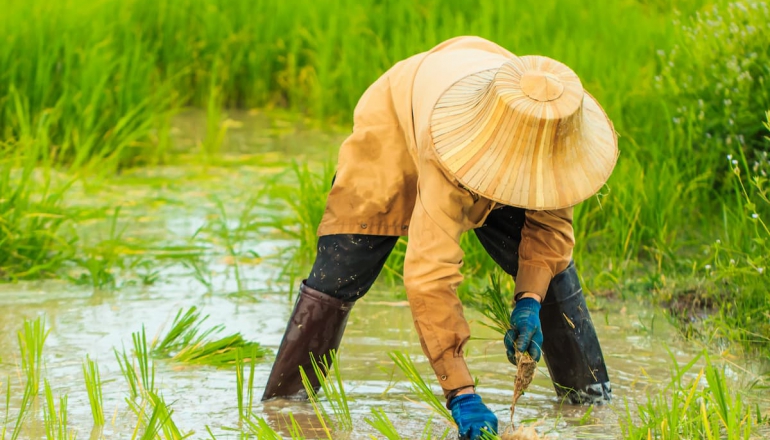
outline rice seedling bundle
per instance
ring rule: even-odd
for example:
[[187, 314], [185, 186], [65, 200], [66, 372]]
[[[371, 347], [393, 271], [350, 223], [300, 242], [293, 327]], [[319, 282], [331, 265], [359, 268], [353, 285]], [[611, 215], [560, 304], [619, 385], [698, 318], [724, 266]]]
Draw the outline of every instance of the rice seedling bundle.
[[515, 379], [514, 390], [510, 412], [510, 423], [501, 436], [502, 440], [536, 440], [541, 439], [533, 427], [519, 427], [517, 430], [514, 425], [514, 415], [517, 402], [531, 383], [536, 373], [537, 362], [527, 353], [516, 351], [515, 355], [517, 368], [517, 373]]
[[267, 354], [267, 350], [258, 343], [245, 340], [240, 332], [215, 339], [211, 338], [224, 330], [224, 326], [218, 325], [203, 331], [201, 326], [208, 319], [208, 315], [202, 318], [196, 307], [192, 307], [186, 311], [179, 310], [168, 333], [152, 344], [151, 353], [155, 358], [170, 358], [181, 363], [222, 367], [236, 364], [238, 360], [249, 361], [246, 356], [262, 358]]

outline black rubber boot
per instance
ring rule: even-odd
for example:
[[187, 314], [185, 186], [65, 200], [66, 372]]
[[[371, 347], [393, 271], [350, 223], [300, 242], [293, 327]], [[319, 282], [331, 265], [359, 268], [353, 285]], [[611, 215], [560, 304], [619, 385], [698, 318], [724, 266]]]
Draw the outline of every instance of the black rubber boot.
[[603, 404], [611, 401], [611, 387], [600, 345], [585, 300], [574, 263], [572, 261], [566, 270], [556, 275], [551, 282], [541, 308], [540, 316], [544, 337], [543, 352], [548, 369], [558, 396], [567, 398], [572, 404]]
[[339, 347], [350, 311], [354, 303], [339, 300], [307, 286], [303, 282], [300, 288], [300, 293], [289, 321], [261, 400], [280, 398], [296, 400], [303, 400], [308, 398], [302, 382], [299, 367], [303, 368], [315, 390], [320, 387], [312, 368], [311, 353], [319, 364], [322, 358]]

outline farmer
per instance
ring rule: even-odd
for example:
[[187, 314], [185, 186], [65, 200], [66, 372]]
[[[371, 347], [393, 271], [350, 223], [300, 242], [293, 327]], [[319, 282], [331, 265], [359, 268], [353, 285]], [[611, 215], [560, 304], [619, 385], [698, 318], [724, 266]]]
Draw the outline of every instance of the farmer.
[[318, 231], [317, 257], [308, 277], [302, 285], [262, 398], [305, 398], [298, 367], [309, 371], [311, 351], [318, 359], [339, 346], [350, 309], [371, 287], [400, 236], [409, 236], [403, 277], [414, 321], [424, 352], [432, 366], [462, 437], [476, 439], [482, 429], [497, 431], [497, 419], [475, 392], [474, 381], [462, 354], [470, 334], [456, 290], [463, 278], [460, 235], [472, 229], [488, 253], [515, 281], [515, 305], [504, 341], [509, 361], [515, 363], [514, 348], [539, 360], [542, 351], [558, 394], [575, 403], [600, 403], [611, 398], [609, 379], [571, 257], [574, 244], [572, 207], [596, 193], [608, 179], [618, 157], [617, 140], [612, 124], [596, 100], [584, 90], [577, 75], [565, 65], [541, 56], [518, 56], [491, 42], [477, 37], [457, 37], [396, 64], [367, 89], [355, 108], [353, 133], [341, 145], [337, 172]]

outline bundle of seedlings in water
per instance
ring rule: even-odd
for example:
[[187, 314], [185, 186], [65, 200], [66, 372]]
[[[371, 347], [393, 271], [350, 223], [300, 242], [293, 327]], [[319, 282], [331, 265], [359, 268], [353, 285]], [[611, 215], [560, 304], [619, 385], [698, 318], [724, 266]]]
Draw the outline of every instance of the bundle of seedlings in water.
[[[514, 425], [514, 415], [517, 402], [531, 383], [536, 373], [537, 363], [528, 353], [516, 350], [515, 356], [517, 371], [514, 384], [514, 390], [510, 412], [510, 423], [501, 436], [502, 440], [536, 440], [540, 438], [533, 427], [520, 427], [516, 429]], [[510, 317], [511, 313], [510, 300], [503, 296], [499, 274], [493, 274], [490, 278], [490, 285], [483, 294], [482, 299], [473, 305], [492, 323], [481, 323], [503, 335], [510, 329]]]
[[531, 383], [536, 373], [537, 362], [526, 352], [521, 352], [517, 350], [515, 356], [517, 371], [514, 387], [514, 392], [510, 409], [510, 424], [504, 431], [501, 436], [501, 440], [538, 440], [540, 438], [534, 428], [530, 427], [520, 427], [516, 429], [514, 423], [514, 418], [515, 408], [518, 400]]
[[239, 332], [219, 338], [213, 338], [225, 329], [223, 325], [218, 325], [204, 331], [201, 330], [204, 322], [208, 319], [208, 315], [202, 318], [196, 307], [192, 307], [185, 312], [181, 310], [177, 313], [170, 330], [166, 335], [153, 343], [151, 353], [155, 358], [169, 358], [182, 363], [220, 367], [235, 365], [237, 359], [247, 360], [245, 356], [254, 356], [262, 359], [268, 351], [256, 342], [246, 341]]

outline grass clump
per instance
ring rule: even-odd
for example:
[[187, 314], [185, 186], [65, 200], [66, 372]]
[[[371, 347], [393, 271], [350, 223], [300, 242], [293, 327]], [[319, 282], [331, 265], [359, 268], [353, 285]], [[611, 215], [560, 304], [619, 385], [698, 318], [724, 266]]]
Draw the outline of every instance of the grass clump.
[[324, 356], [320, 364], [311, 356], [313, 372], [318, 381], [333, 415], [333, 419], [329, 417], [329, 413], [319, 399], [319, 395], [312, 385], [307, 374], [301, 366], [300, 370], [303, 384], [318, 419], [329, 440], [333, 440], [332, 432], [327, 424], [326, 420], [334, 420], [333, 431], [350, 432], [353, 428], [351, 414], [340, 371], [338, 354], [336, 350], [332, 350], [328, 356]]
[[26, 379], [27, 387], [32, 397], [39, 395], [39, 388], [41, 373], [43, 366], [42, 358], [44, 345], [49, 332], [45, 327], [45, 318], [39, 317], [33, 321], [25, 320], [22, 330], [18, 332], [18, 342], [21, 355], [22, 370], [24, 371]]
[[87, 357], [83, 364], [83, 373], [92, 414], [95, 427], [104, 425], [103, 401], [102, 394], [102, 384], [98, 366], [96, 362]]
[[158, 358], [168, 358], [177, 362], [195, 365], [208, 365], [218, 367], [234, 365], [238, 359], [245, 359], [246, 355], [262, 358], [269, 352], [258, 343], [245, 340], [240, 333], [236, 333], [215, 339], [210, 338], [224, 330], [224, 325], [218, 325], [203, 331], [202, 324], [208, 319], [208, 315], [201, 318], [201, 314], [194, 306], [185, 311], [180, 308], [167, 334], [153, 342], [151, 349], [151, 356]]
[[273, 214], [266, 226], [270, 226], [286, 236], [295, 240], [296, 245], [288, 247], [282, 251], [279, 257], [285, 261], [283, 272], [289, 274], [293, 274], [310, 267], [315, 259], [317, 240], [316, 232], [326, 207], [326, 196], [331, 189], [334, 172], [334, 164], [328, 160], [320, 166], [318, 170], [313, 170], [310, 165], [293, 162], [289, 170], [271, 183], [268, 193], [272, 199], [283, 205], [284, 211]]
[[[155, 393], [155, 382], [156, 368], [151, 359], [151, 349], [147, 343], [145, 330], [143, 325], [141, 332], [132, 333], [132, 337], [134, 348], [134, 352], [139, 368], [139, 375], [133, 374], [136, 378], [141, 379], [138, 384], [143, 398], [150, 393]], [[133, 391], [133, 385], [128, 374], [124, 373], [127, 379], [132, 386]]]
[[[505, 295], [501, 277], [505, 277], [498, 271], [491, 273], [489, 280], [489, 284], [482, 293], [469, 294], [464, 303], [474, 308], [482, 313], [488, 320], [480, 322], [481, 324], [503, 335], [511, 328], [510, 319], [511, 313], [512, 295]], [[507, 289], [512, 292], [514, 289]]]
[[428, 405], [431, 410], [452, 426], [456, 426], [451, 414], [444, 404], [438, 399], [431, 388], [422, 377], [410, 357], [402, 352], [395, 351], [388, 354], [390, 357], [410, 382], [412, 391], [417, 395], [419, 401]]
[[688, 438], [746, 440], [753, 438], [756, 423], [750, 409], [739, 393], [729, 390], [724, 371], [712, 363], [709, 357], [705, 354], [705, 366], [699, 370], [696, 377], [688, 382], [685, 377], [691, 371], [701, 355], [682, 367], [678, 366], [674, 357], [674, 371], [670, 382], [662, 391], [650, 397], [646, 403], [638, 405], [638, 416], [633, 416], [626, 401], [626, 415], [620, 421], [624, 437], [629, 439], [666, 438]]
[[[235, 364], [236, 370], [236, 385], [239, 416], [240, 421], [247, 419], [252, 412], [254, 393], [253, 394], [256, 362], [258, 358], [257, 353], [257, 347], [252, 346], [247, 358], [245, 359], [240, 356], [243, 350], [236, 351], [236, 360]], [[246, 362], [248, 362], [248, 379], [245, 381]], [[246, 387], [246, 397], [244, 401], [244, 384]]]
[[389, 418], [381, 408], [371, 407], [371, 414], [372, 416], [365, 419], [365, 422], [375, 429], [388, 440], [401, 440], [402, 438]]
[[59, 183], [48, 166], [39, 162], [46, 156], [43, 147], [33, 139], [27, 138], [21, 143], [0, 142], [0, 280], [10, 281], [51, 276], [71, 257], [73, 250], [71, 244], [74, 234], [68, 235], [63, 232], [76, 213], [64, 207], [63, 200], [74, 179]]
[[131, 360], [124, 349], [118, 353], [117, 349], [113, 349], [114, 353], [122, 375], [126, 380], [129, 387], [130, 395], [130, 399], [136, 399], [140, 394], [140, 389], [141, 389], [138, 376]]
[[74, 440], [76, 436], [74, 431], [68, 430], [67, 411], [67, 394], [60, 396], [59, 401], [59, 410], [57, 411], [55, 406], [55, 402], [49, 382], [45, 379], [45, 387], [46, 405], [43, 412], [46, 431], [47, 440]]

